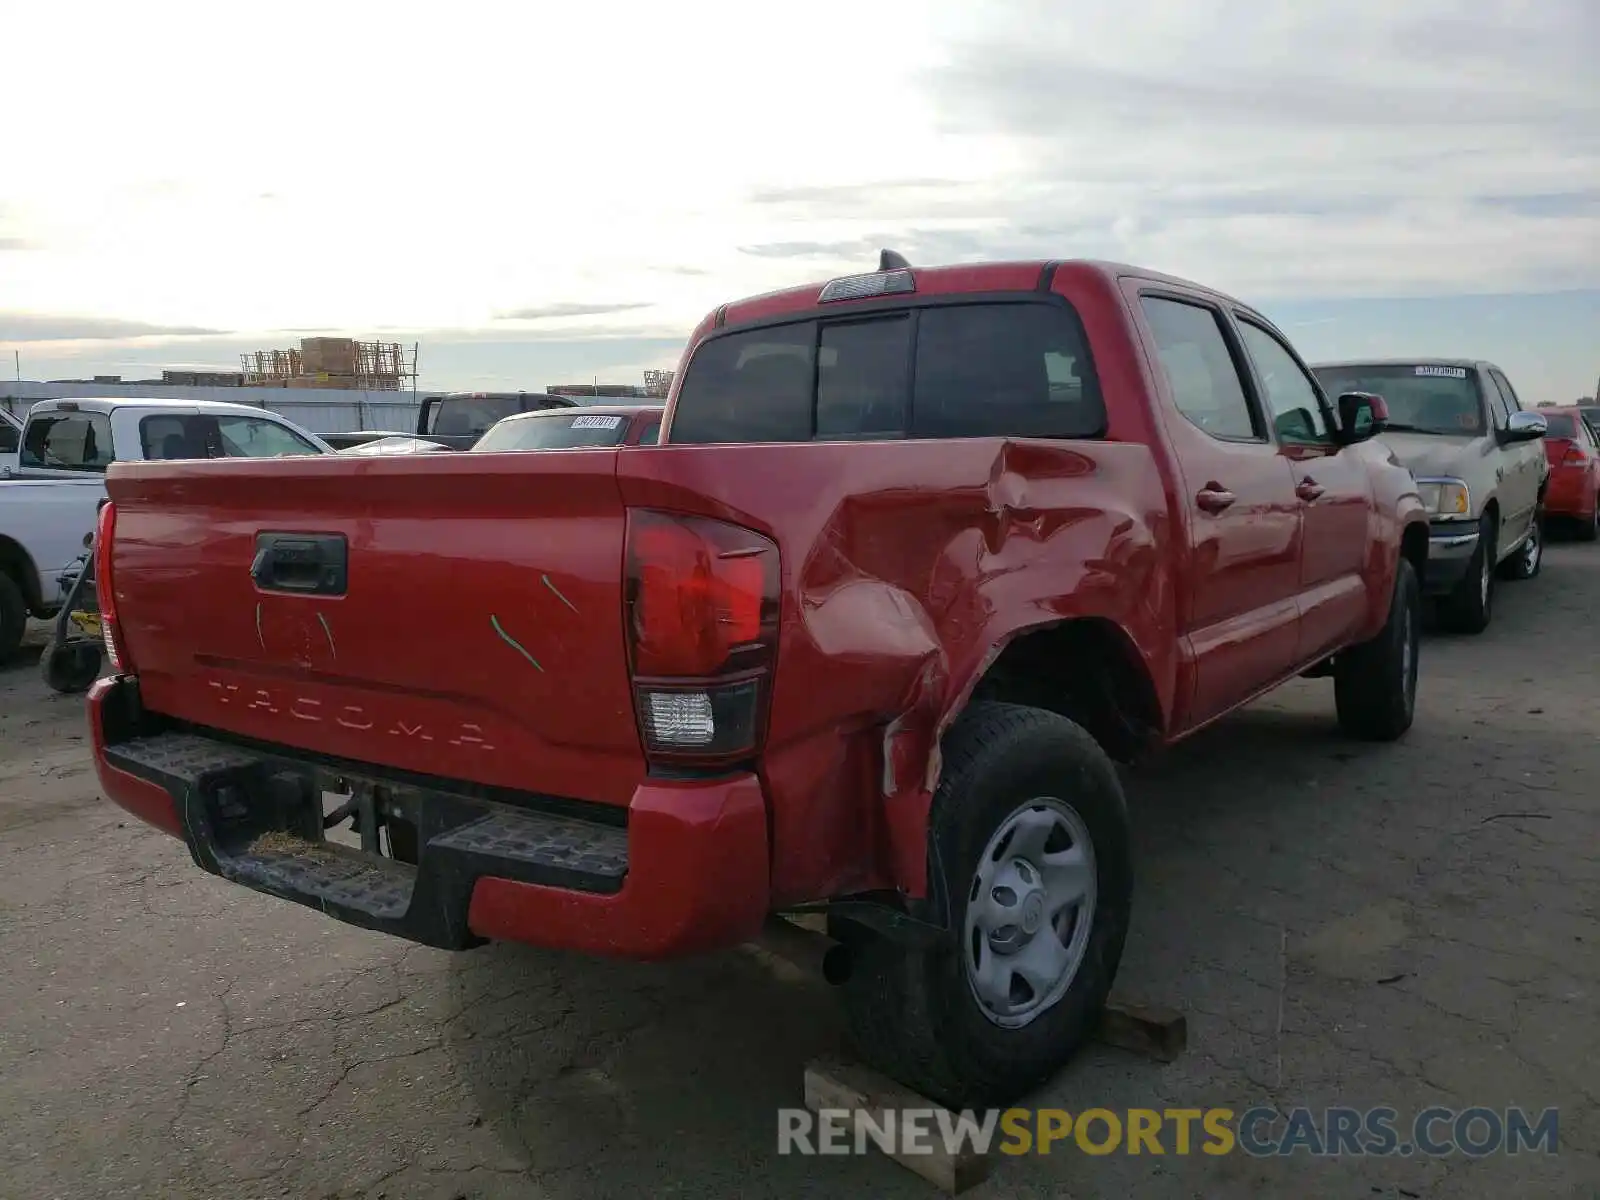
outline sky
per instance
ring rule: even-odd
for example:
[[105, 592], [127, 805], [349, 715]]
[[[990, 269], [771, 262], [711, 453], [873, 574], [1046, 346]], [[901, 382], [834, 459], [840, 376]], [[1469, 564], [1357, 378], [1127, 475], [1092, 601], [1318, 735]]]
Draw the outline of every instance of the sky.
[[0, 376], [156, 375], [162, 367], [237, 368], [238, 353], [324, 333], [420, 343], [421, 387], [535, 388], [575, 381], [637, 382], [642, 369], [673, 366], [687, 333], [709, 308], [743, 295], [870, 268], [886, 244], [920, 265], [999, 258], [1106, 257], [1193, 278], [1260, 306], [1310, 359], [1376, 354], [1467, 355], [1499, 361], [1528, 403], [1593, 394], [1600, 371], [1600, 4], [1592, 0], [1256, 0], [814, 0], [803, 7], [693, 0], [569, 5], [147, 2], [131, 6], [90, 0], [75, 5], [12, 5], [5, 17], [7, 121], [0, 125]]

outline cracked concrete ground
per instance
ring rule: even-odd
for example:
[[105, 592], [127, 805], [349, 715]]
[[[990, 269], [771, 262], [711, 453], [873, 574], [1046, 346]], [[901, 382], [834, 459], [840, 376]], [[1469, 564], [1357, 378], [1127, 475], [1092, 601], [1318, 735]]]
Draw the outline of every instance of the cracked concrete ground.
[[[84, 747], [80, 700], [46, 693], [28, 660], [0, 673], [0, 1196], [23, 1198], [358, 1197], [929, 1196], [927, 1184], [880, 1157], [810, 1160], [775, 1155], [776, 1108], [800, 1102], [802, 1063], [839, 1043], [827, 987], [750, 952], [661, 967], [597, 962], [500, 945], [455, 957], [394, 942], [201, 874], [182, 849], [101, 801]], [[1427, 640], [1417, 727], [1402, 745], [1372, 748], [1343, 741], [1333, 731], [1331, 685], [1301, 680], [1127, 779], [1139, 835], [1136, 912], [1119, 991], [1190, 1015], [1190, 1052], [1164, 1067], [1104, 1047], [1089, 1050], [1038, 1099], [1062, 1107], [1390, 1105], [1408, 1114], [1428, 1105], [1560, 1107], [1560, 1155], [1438, 1160], [1085, 1156], [1061, 1147], [1048, 1158], [1001, 1160], [976, 1197], [1571, 1198], [1600, 1196], [1600, 800], [1600, 687], [1583, 651], [1600, 597], [1600, 551], [1561, 544], [1536, 582], [1501, 587], [1496, 623], [1484, 637]]]

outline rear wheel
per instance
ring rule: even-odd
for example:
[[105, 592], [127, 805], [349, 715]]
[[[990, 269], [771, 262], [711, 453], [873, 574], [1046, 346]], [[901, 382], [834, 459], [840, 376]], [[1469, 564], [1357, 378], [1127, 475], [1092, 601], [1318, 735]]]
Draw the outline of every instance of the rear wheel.
[[9, 575], [0, 570], [0, 660], [8, 658], [19, 648], [25, 632], [28, 613], [25, 598], [17, 582]]
[[1382, 631], [1374, 638], [1337, 656], [1335, 671], [1335, 696], [1339, 725], [1349, 735], [1366, 740], [1391, 741], [1403, 735], [1413, 723], [1418, 672], [1422, 604], [1420, 587], [1414, 567], [1403, 557], [1399, 560], [1389, 616]]
[[1495, 578], [1495, 525], [1492, 513], [1486, 513], [1480, 522], [1478, 542], [1464, 577], [1454, 591], [1442, 599], [1439, 609], [1441, 624], [1450, 631], [1469, 634], [1481, 633], [1490, 624]]
[[983, 702], [973, 705], [944, 740], [944, 774], [930, 816], [930, 891], [946, 897], [950, 930], [939, 946], [911, 948], [874, 935], [856, 943], [855, 966], [842, 988], [853, 1040], [863, 1060], [939, 1103], [956, 1109], [1007, 1104], [1054, 1074], [1094, 1032], [1121, 958], [1133, 890], [1129, 822], [1121, 787], [1109, 758], [1084, 729], [1057, 714], [1015, 705]]
[[1597, 495], [1594, 502], [1594, 508], [1586, 520], [1580, 518], [1577, 530], [1579, 541], [1592, 542], [1600, 538], [1600, 495]]
[[85, 692], [99, 675], [102, 665], [102, 649], [99, 641], [80, 639], [67, 642], [52, 640], [41, 657], [40, 667], [43, 680], [53, 690], [66, 694]]

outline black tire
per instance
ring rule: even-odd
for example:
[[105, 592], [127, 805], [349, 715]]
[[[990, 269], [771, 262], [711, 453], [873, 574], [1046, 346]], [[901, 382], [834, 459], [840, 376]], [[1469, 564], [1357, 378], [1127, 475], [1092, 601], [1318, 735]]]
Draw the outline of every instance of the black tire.
[[102, 666], [102, 649], [99, 642], [87, 639], [62, 642], [53, 639], [47, 646], [41, 658], [40, 667], [42, 677], [47, 686], [62, 694], [75, 694], [85, 692], [99, 676]]
[[1475, 635], [1484, 631], [1490, 623], [1494, 599], [1496, 534], [1495, 522], [1490, 514], [1485, 514], [1479, 525], [1479, 539], [1465, 575], [1456, 589], [1440, 601], [1439, 615], [1441, 626], [1452, 632]]
[[8, 659], [19, 649], [25, 633], [28, 614], [26, 600], [20, 587], [10, 575], [0, 571], [0, 661]]
[[[1006, 1105], [1055, 1074], [1094, 1032], [1121, 959], [1133, 890], [1129, 819], [1118, 776], [1108, 756], [1083, 728], [1045, 710], [983, 701], [972, 705], [944, 739], [944, 772], [930, 814], [929, 889], [936, 900], [946, 896], [951, 931], [935, 948], [911, 948], [874, 935], [857, 941], [854, 966], [842, 989], [852, 1039], [865, 1062], [939, 1103], [955, 1109]], [[1083, 954], [1063, 994], [1018, 1028], [1004, 1028], [986, 1015], [969, 981], [964, 944], [968, 905], [978, 888], [977, 867], [992, 837], [1018, 814], [1046, 798], [1069, 806], [1093, 843], [1094, 906]]]
[[1510, 581], [1526, 581], [1537, 577], [1542, 568], [1544, 545], [1543, 518], [1536, 516], [1531, 527], [1529, 537], [1524, 543], [1500, 568], [1501, 577]]
[[1577, 523], [1576, 534], [1578, 540], [1586, 542], [1593, 542], [1600, 538], [1600, 496], [1597, 496], [1593, 516], [1587, 520], [1580, 518]]
[[1389, 614], [1383, 629], [1371, 640], [1338, 654], [1335, 667], [1335, 696], [1338, 721], [1345, 734], [1368, 741], [1394, 741], [1410, 729], [1414, 717], [1422, 616], [1422, 595], [1416, 572], [1409, 560], [1400, 557]]

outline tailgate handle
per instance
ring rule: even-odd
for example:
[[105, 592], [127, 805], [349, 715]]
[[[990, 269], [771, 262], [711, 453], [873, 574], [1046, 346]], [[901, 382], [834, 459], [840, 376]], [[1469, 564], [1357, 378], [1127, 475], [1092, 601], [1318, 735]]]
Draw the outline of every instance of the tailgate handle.
[[329, 596], [345, 595], [347, 583], [347, 540], [342, 534], [306, 534], [260, 533], [256, 539], [256, 552], [250, 572], [255, 583], [262, 590]]

